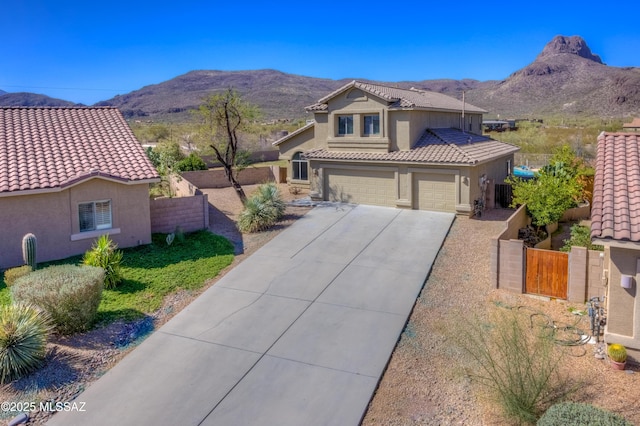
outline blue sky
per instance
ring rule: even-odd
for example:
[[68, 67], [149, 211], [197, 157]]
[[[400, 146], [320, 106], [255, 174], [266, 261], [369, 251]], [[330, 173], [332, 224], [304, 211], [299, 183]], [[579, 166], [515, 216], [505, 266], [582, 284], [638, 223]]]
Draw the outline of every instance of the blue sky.
[[285, 1], [271, 2], [220, 0], [163, 2], [113, 0], [109, 2], [50, 0], [5, 1], [0, 18], [5, 39], [0, 45], [0, 89], [9, 92], [25, 91], [43, 94], [89, 105], [152, 84], [157, 84], [195, 69], [228, 70], [275, 69], [289, 73], [322, 78], [363, 78], [388, 82], [445, 78], [486, 80], [503, 79], [531, 62], [555, 35], [581, 35], [594, 53], [610, 66], [640, 66], [640, 29], [626, 17], [639, 15], [640, 7], [637, 1], [599, 2], [595, 5], [550, 1], [489, 3], [408, 1], [398, 2], [331, 0], [316, 2]]

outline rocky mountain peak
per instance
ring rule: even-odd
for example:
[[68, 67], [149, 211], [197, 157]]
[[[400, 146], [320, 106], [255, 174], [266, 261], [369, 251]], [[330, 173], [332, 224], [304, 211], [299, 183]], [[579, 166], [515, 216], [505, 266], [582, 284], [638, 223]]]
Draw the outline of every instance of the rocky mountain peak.
[[544, 48], [542, 52], [539, 54], [537, 59], [543, 59], [543, 58], [558, 54], [573, 54], [596, 62], [601, 64], [603, 63], [601, 59], [598, 55], [592, 53], [590, 49], [587, 45], [584, 39], [579, 36], [566, 36], [558, 35], [551, 40]]

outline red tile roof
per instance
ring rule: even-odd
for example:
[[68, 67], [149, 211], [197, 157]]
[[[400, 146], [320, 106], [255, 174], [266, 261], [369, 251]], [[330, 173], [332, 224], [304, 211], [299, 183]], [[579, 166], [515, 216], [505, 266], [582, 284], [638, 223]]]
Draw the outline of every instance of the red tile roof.
[[341, 93], [353, 87], [357, 88], [383, 99], [390, 103], [389, 108], [394, 109], [418, 109], [460, 111], [464, 110], [468, 112], [481, 113], [487, 112], [482, 109], [449, 96], [440, 93], [415, 89], [404, 89], [393, 87], [356, 81], [354, 80], [319, 100], [316, 104], [306, 107], [306, 111], [328, 111], [327, 101]]
[[124, 181], [158, 180], [159, 176], [120, 112], [113, 107], [0, 107], [0, 195], [31, 190], [59, 189], [95, 176], [101, 176]]
[[635, 129], [640, 128], [640, 118], [635, 118], [629, 123], [625, 123], [623, 124], [623, 128], [630, 128]]
[[640, 133], [609, 133], [603, 132], [598, 137], [592, 211], [591, 236], [598, 239], [640, 242]]
[[447, 128], [448, 129], [427, 129], [420, 139], [413, 148], [407, 151], [377, 152], [373, 153], [332, 151], [322, 148], [308, 151], [303, 154], [306, 159], [321, 159], [363, 161], [404, 162], [411, 162], [433, 164], [465, 164], [472, 165], [511, 154], [519, 150], [516, 146], [494, 140], [484, 136], [463, 132], [457, 129]]

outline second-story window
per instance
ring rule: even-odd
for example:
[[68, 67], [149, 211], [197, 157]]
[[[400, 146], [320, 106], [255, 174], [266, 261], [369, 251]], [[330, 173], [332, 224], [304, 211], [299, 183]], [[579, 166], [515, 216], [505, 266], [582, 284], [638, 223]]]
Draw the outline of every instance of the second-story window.
[[379, 114], [373, 115], [364, 115], [364, 129], [363, 134], [367, 136], [370, 135], [380, 135], [380, 125]]
[[353, 135], [353, 115], [344, 115], [342, 116], [338, 116], [338, 135]]

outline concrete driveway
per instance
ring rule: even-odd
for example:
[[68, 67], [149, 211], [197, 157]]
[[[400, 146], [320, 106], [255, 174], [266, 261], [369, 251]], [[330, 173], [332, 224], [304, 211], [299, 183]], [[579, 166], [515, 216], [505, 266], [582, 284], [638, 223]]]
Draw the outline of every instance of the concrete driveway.
[[327, 205], [317, 207], [237, 266], [186, 308], [152, 335], [76, 399], [84, 404], [84, 412], [60, 412], [48, 422], [53, 425], [358, 425], [362, 418], [454, 217], [450, 214], [367, 206]]

